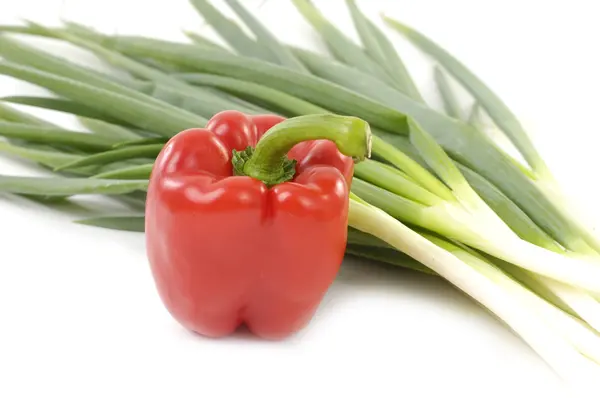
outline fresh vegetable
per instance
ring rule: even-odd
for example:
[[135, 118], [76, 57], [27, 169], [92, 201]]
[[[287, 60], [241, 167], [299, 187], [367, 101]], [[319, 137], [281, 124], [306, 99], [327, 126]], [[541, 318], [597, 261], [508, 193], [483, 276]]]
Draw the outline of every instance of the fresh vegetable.
[[168, 142], [157, 158], [148, 189], [145, 223], [148, 257], [161, 298], [172, 315], [184, 326], [200, 334], [217, 337], [232, 333], [243, 322], [252, 332], [264, 338], [283, 338], [299, 330], [309, 321], [336, 275], [344, 256], [347, 237], [349, 191], [354, 163], [370, 155], [370, 132], [368, 124], [358, 118], [329, 115], [308, 115], [285, 120], [273, 115], [250, 116], [236, 111], [225, 111], [214, 116], [204, 128], [192, 128], [179, 133]]
[[[557, 373], [577, 387], [596, 389], [600, 374], [600, 238], [573, 210], [522, 125], [494, 92], [454, 57], [419, 32], [386, 16], [383, 21], [435, 60], [433, 77], [444, 102], [443, 110], [430, 106], [415, 84], [387, 34], [363, 14], [354, 0], [346, 0], [361, 43], [353, 42], [308, 0], [292, 0], [298, 11], [321, 36], [329, 54], [323, 54], [285, 44], [236, 0], [226, 2], [254, 36], [226, 17], [207, 0], [191, 0], [192, 5], [227, 43], [227, 48], [193, 32], [186, 32], [190, 44], [145, 37], [105, 35], [72, 21], [56, 29], [29, 22], [24, 26], [0, 27], [0, 56], [0, 73], [44, 87], [59, 98], [12, 96], [5, 101], [76, 114], [94, 138], [80, 138], [82, 131], [67, 130], [0, 103], [0, 119], [4, 120], [3, 134], [8, 140], [0, 151], [43, 165], [61, 174], [60, 178], [2, 176], [0, 191], [45, 198], [49, 196], [67, 199], [80, 194], [106, 194], [133, 207], [131, 214], [93, 216], [77, 222], [87, 225], [148, 233], [146, 197], [150, 172], [161, 165], [155, 158], [169, 139], [183, 130], [207, 128], [207, 119], [224, 110], [236, 110], [251, 117], [267, 113], [286, 119], [279, 127], [300, 117], [334, 118], [357, 117], [370, 125], [372, 132], [372, 157], [354, 165], [349, 203], [346, 254], [429, 273], [446, 279], [497, 316], [524, 339]], [[11, 34], [37, 35], [64, 41], [87, 50], [119, 70], [120, 75], [107, 74], [70, 62], [7, 36]], [[513, 158], [482, 130], [481, 116], [485, 113], [526, 161]], [[457, 84], [472, 96], [473, 104], [468, 112], [453, 91]], [[242, 159], [250, 154], [242, 147], [236, 156]]]

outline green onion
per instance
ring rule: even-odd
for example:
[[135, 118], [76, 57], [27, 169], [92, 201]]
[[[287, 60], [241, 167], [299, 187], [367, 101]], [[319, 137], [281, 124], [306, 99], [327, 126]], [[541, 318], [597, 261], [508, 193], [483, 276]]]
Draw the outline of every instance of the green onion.
[[[236, 56], [175, 43], [160, 44], [155, 40], [112, 38], [111, 46], [126, 53], [141, 56], [151, 56], [214, 73], [245, 79], [284, 91], [342, 114], [352, 114], [365, 119], [375, 126], [397, 132], [408, 132], [404, 115], [395, 110], [335, 84], [276, 66], [249, 59], [241, 62]], [[510, 160], [475, 129], [468, 125], [449, 119], [395, 92], [394, 98], [403, 100], [394, 106], [404, 104], [406, 110], [441, 144], [451, 157], [472, 168], [501, 190], [508, 197], [520, 206], [535, 222], [563, 245], [576, 250], [586, 250], [587, 245], [572, 227], [571, 223], [528, 177], [521, 172]]]

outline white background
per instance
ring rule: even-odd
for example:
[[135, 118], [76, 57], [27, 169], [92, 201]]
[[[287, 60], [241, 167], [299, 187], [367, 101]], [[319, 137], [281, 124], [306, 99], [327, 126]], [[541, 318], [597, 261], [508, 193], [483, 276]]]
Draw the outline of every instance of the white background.
[[[213, 341], [189, 334], [171, 319], [158, 299], [146, 261], [143, 235], [91, 228], [69, 223], [75, 217], [65, 209], [52, 210], [16, 197], [0, 196], [0, 397], [219, 397], [251, 393], [266, 397], [338, 396], [343, 397], [434, 397], [451, 394], [463, 397], [537, 396], [565, 397], [558, 379], [524, 343], [464, 295], [439, 279], [406, 271], [385, 269], [367, 263], [347, 262], [310, 327], [285, 342], [269, 343], [237, 336]], [[594, 1], [359, 0], [359, 5], [374, 19], [381, 10], [424, 32], [456, 55], [494, 89], [521, 118], [556, 175], [594, 225], [599, 225], [597, 178], [598, 169], [600, 66], [598, 40], [600, 33]], [[202, 29], [203, 23], [185, 0], [117, 1], [1, 0], [0, 23], [17, 23], [20, 17], [54, 24], [59, 17], [78, 20], [109, 32], [143, 34], [182, 40], [181, 28]], [[320, 49], [316, 39], [288, 2], [270, 0], [257, 11], [283, 40]], [[397, 36], [393, 38], [426, 95], [432, 99], [431, 69], [421, 56]], [[342, 1], [317, 1], [323, 12], [354, 36]], [[0, 96], [36, 92], [29, 86], [1, 77]], [[3, 156], [0, 160], [1, 174], [33, 174], [23, 164]], [[89, 199], [80, 201], [79, 215], [85, 215], [86, 207], [102, 205], [109, 212], [116, 207]], [[43, 111], [43, 116], [70, 126], [71, 118]], [[255, 9], [262, 0], [244, 2]]]

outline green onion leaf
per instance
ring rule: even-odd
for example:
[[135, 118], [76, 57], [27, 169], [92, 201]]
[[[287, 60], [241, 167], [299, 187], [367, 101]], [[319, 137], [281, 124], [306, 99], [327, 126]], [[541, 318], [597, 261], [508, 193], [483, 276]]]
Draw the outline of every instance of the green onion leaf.
[[0, 73], [33, 83], [53, 91], [58, 94], [88, 106], [97, 108], [112, 116], [135, 125], [140, 128], [171, 136], [183, 130], [193, 127], [206, 125], [206, 119], [163, 103], [150, 101], [144, 101], [129, 97], [80, 82], [19, 65], [9, 62], [0, 62]]
[[363, 14], [358, 7], [355, 0], [346, 0], [346, 2], [355, 26], [367, 53], [370, 57], [381, 65], [394, 82], [394, 86], [402, 92], [417, 101], [424, 102], [423, 98], [390, 40], [380, 31], [378, 27]]
[[453, 194], [448, 187], [441, 182], [424, 167], [412, 158], [385, 141], [377, 137], [372, 137], [372, 143], [373, 151], [379, 157], [383, 159], [405, 173], [410, 177], [418, 184], [433, 194], [447, 201], [452, 202], [456, 200]]
[[145, 145], [154, 144], [160, 144], [165, 145], [168, 140], [164, 137], [150, 137], [144, 138], [136, 139], [125, 141], [120, 142], [112, 146], [115, 149], [125, 147]]
[[346, 248], [346, 253], [356, 257], [377, 261], [388, 264], [401, 267], [415, 271], [421, 272], [430, 275], [437, 275], [436, 273], [411, 257], [397, 250], [377, 247], [372, 247], [353, 244], [349, 243]]
[[254, 40], [247, 36], [245, 32], [233, 21], [225, 16], [209, 2], [205, 0], [191, 0], [191, 3], [198, 12], [229, 45], [239, 53], [246, 56], [264, 59], [268, 59], [275, 62], [276, 60], [272, 54]]
[[[0, 35], [0, 53], [5, 59], [15, 61], [46, 72], [63, 77], [69, 80], [74, 80], [120, 95], [124, 97], [129, 97], [154, 108], [164, 115], [170, 113], [172, 117], [191, 120], [195, 118], [202, 121], [201, 125], [205, 124], [206, 120], [162, 101], [157, 100], [134, 89], [138, 83], [132, 79], [117, 79], [75, 64], [32, 47]], [[99, 107], [86, 102], [79, 97], [70, 97], [66, 95], [61, 95], [98, 110]], [[106, 105], [100, 104], [100, 108], [105, 112]], [[117, 119], [122, 120], [118, 115]], [[54, 91], [52, 88], [46, 87]]]
[[39, 36], [46, 36], [45, 32], [37, 30], [35, 27], [31, 26], [4, 25], [0, 25], [0, 32], [23, 34]]
[[559, 245], [543, 230], [520, 208], [497, 188], [487, 180], [466, 166], [456, 163], [457, 166], [470, 185], [486, 204], [521, 238], [544, 248], [558, 252], [564, 252], [564, 249]]
[[109, 180], [82, 178], [39, 177], [24, 177], [0, 175], [0, 192], [16, 194], [47, 196], [67, 196], [85, 194], [117, 195], [147, 189], [148, 184], [148, 180]]
[[132, 141], [137, 142], [141, 140], [140, 136], [130, 129], [119, 125], [100, 120], [83, 117], [79, 117], [78, 120], [83, 126], [92, 132], [97, 135], [106, 137], [121, 141], [133, 142]]
[[[90, 51], [115, 66], [123, 68], [134, 75], [155, 82], [147, 85], [144, 91], [134, 86], [130, 87], [174, 106], [203, 116], [208, 119], [221, 110], [236, 109], [247, 112], [253, 111], [246, 107], [240, 107], [239, 103], [235, 103], [204, 89], [192, 86], [157, 69], [136, 61], [124, 55], [101, 46], [94, 41], [84, 39], [68, 32], [57, 30], [52, 30], [57, 37]], [[133, 95], [128, 89], [126, 95]], [[105, 39], [100, 35], [100, 42]]]
[[385, 248], [391, 249], [393, 247], [388, 244], [375, 236], [366, 233], [352, 227], [348, 227], [348, 231], [347, 238], [348, 243], [360, 246], [365, 246]]
[[113, 139], [83, 132], [79, 132], [53, 127], [41, 126], [7, 122], [0, 122], [0, 136], [19, 139], [32, 142], [55, 145], [57, 144], [84, 150], [105, 150], [110, 148], [119, 141]]
[[433, 137], [429, 134], [413, 119], [409, 119], [410, 133], [410, 141], [418, 151], [421, 156], [440, 178], [454, 191], [465, 200], [470, 201], [474, 199], [472, 194], [474, 194], [468, 183], [455, 164]]
[[229, 6], [240, 18], [245, 24], [254, 34], [260, 46], [260, 42], [264, 48], [271, 52], [272, 56], [278, 64], [300, 72], [308, 72], [304, 66], [286, 46], [282, 45], [268, 29], [255, 17], [237, 0], [224, 0]]
[[216, 75], [196, 73], [176, 75], [181, 79], [193, 84], [205, 85], [219, 88], [235, 94], [241, 97], [271, 108], [282, 110], [286, 115], [295, 116], [319, 113], [328, 113], [325, 109], [309, 102], [293, 96], [285, 92], [252, 82]]
[[141, 216], [103, 216], [77, 220], [75, 222], [80, 224], [116, 230], [135, 232], [145, 232], [145, 218], [142, 214]]
[[36, 117], [24, 112], [20, 111], [1, 102], [0, 103], [0, 120], [3, 120], [11, 122], [34, 125], [45, 126], [51, 126], [58, 127], [52, 123]]
[[421, 33], [389, 17], [384, 17], [385, 22], [392, 28], [404, 36], [420, 49], [434, 58], [466, 88], [486, 111], [487, 113], [520, 151], [530, 166], [535, 170], [543, 174], [547, 172], [547, 167], [520, 123], [513, 113], [495, 93], [464, 65], [445, 50]]
[[354, 175], [368, 182], [375, 184], [380, 187], [419, 203], [429, 206], [435, 205], [441, 203], [441, 199], [424, 188], [404, 176], [401, 172], [370, 159], [367, 159], [355, 165]]
[[129, 146], [98, 153], [88, 156], [74, 162], [66, 164], [60, 167], [55, 169], [55, 171], [82, 167], [92, 165], [103, 165], [131, 159], [146, 158], [154, 160], [158, 155], [164, 146], [164, 144], [152, 144], [148, 145]]
[[[102, 46], [91, 40], [86, 40], [68, 32], [56, 31], [56, 36], [73, 44], [91, 51], [114, 66], [123, 68], [134, 75], [151, 81], [155, 83], [146, 94], [152, 95], [153, 97], [181, 108], [180, 103], [182, 100], [178, 95], [182, 96], [189, 101], [194, 100], [201, 105], [202, 112], [203, 116], [209, 118], [220, 110], [229, 109], [239, 105], [227, 100], [220, 96], [215, 96], [214, 93], [192, 86], [157, 69], [136, 61], [115, 51], [110, 50]], [[186, 110], [189, 110], [193, 113], [197, 113], [193, 108], [181, 107]], [[200, 105], [195, 105], [196, 109]]]
[[155, 40], [145, 40], [141, 39], [131, 40], [116, 37], [109, 41], [116, 50], [132, 55], [147, 56], [173, 62], [191, 67], [201, 71], [247, 80], [275, 88], [313, 103], [344, 114], [355, 115], [369, 121], [372, 125], [393, 131], [401, 130], [406, 127], [405, 116], [401, 113], [344, 88], [319, 78], [290, 70], [283, 67], [254, 59], [245, 59], [241, 60], [239, 56], [177, 43], [159, 43]]
[[337, 61], [328, 58], [314, 52], [299, 48], [294, 47], [293, 51], [304, 63], [314, 75], [340, 85], [389, 106], [394, 106], [393, 102], [396, 95], [405, 97], [402, 93], [390, 87], [388, 83], [384, 82], [369, 74]]
[[229, 52], [229, 50], [214, 42], [194, 32], [188, 30], [184, 30], [184, 34], [195, 44], [202, 46], [206, 48], [216, 50], [220, 50], [225, 52]]
[[105, 172], [96, 175], [91, 178], [110, 179], [149, 179], [154, 165], [154, 163], [148, 163], [146, 164], [138, 165]]
[[26, 96], [9, 96], [0, 98], [1, 101], [30, 106], [67, 113], [84, 117], [112, 122], [120, 123], [118, 120], [106, 115], [100, 111], [77, 102], [61, 98]]
[[148, 82], [147, 86], [143, 89], [143, 92], [159, 100], [186, 111], [203, 117], [209, 119], [217, 113], [226, 110], [237, 110], [241, 112], [252, 114], [263, 113], [269, 113], [265, 110], [257, 110], [253, 108], [239, 103], [226, 100], [204, 88], [188, 85], [190, 90], [184, 90], [162, 83]]
[[319, 32], [324, 39], [330, 52], [339, 60], [383, 81], [394, 84], [394, 82], [376, 62], [368, 56], [362, 48], [355, 44], [338, 29], [325, 18], [310, 0], [291, 0], [305, 19], [315, 30]]
[[53, 168], [81, 159], [81, 156], [55, 151], [48, 150], [32, 149], [10, 144], [6, 142], [0, 141], [0, 152], [6, 153], [15, 156], [31, 161], [36, 162], [48, 167]]
[[481, 107], [477, 101], [475, 101], [472, 105], [469, 112], [467, 120], [468, 123], [478, 129], [483, 129], [483, 124], [482, 120]]
[[388, 214], [405, 222], [416, 225], [421, 225], [423, 221], [422, 216], [423, 212], [429, 207], [393, 193], [385, 189], [365, 181], [355, 176], [353, 179], [351, 191], [368, 203], [375, 205]]
[[14, 39], [12, 39], [0, 34], [0, 54], [6, 61], [10, 61], [32, 69], [36, 69], [50, 73], [70, 79], [79, 81], [111, 91], [138, 98], [143, 99], [142, 95], [129, 87], [135, 80], [127, 78], [118, 78], [84, 67], [31, 46]]
[[453, 89], [452, 88], [449, 80], [445, 73], [438, 67], [436, 66], [434, 70], [434, 78], [439, 93], [443, 103], [446, 114], [453, 118], [462, 120], [463, 119], [461, 107]]

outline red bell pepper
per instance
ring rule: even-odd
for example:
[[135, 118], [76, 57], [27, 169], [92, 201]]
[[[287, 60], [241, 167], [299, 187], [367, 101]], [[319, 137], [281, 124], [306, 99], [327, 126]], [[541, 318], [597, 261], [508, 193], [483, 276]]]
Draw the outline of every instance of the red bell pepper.
[[185, 327], [200, 334], [213, 337], [228, 335], [244, 323], [253, 334], [265, 338], [284, 338], [304, 327], [310, 320], [336, 275], [343, 259], [346, 244], [350, 185], [353, 172], [353, 162], [370, 155], [370, 132], [367, 123], [356, 118], [333, 115], [313, 115], [287, 119], [271, 115], [249, 116], [236, 111], [225, 111], [214, 116], [204, 128], [193, 128], [179, 133], [168, 142], [156, 160], [147, 193], [146, 216], [147, 253], [159, 295], [171, 315]]

